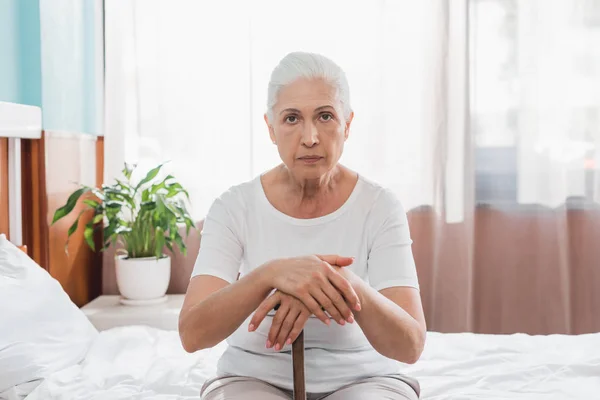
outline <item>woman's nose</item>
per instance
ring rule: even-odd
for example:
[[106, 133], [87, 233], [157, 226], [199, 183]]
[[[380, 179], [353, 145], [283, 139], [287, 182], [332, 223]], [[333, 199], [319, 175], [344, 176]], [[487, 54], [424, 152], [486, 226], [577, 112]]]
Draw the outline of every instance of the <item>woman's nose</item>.
[[306, 125], [303, 132], [302, 139], [302, 144], [307, 147], [311, 147], [319, 143], [318, 132], [316, 126], [313, 124], [306, 124]]

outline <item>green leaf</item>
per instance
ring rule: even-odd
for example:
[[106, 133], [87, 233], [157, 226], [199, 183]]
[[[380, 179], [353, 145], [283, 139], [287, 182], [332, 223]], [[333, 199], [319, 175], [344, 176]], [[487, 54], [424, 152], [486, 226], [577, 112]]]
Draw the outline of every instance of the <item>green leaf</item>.
[[76, 231], [77, 230], [79, 221], [81, 216], [86, 210], [82, 210], [77, 217], [73, 224], [69, 227], [67, 237], [64, 248], [68, 256], [68, 246], [70, 239], [70, 238]]
[[152, 210], [156, 208], [157, 204], [155, 201], [146, 201], [141, 204], [140, 210], [144, 211], [148, 211]]
[[111, 222], [112, 221], [118, 219], [118, 216], [120, 212], [120, 209], [105, 209], [104, 213], [109, 221], [109, 225]]
[[74, 208], [77, 202], [82, 195], [90, 190], [90, 188], [84, 187], [77, 190], [70, 195], [68, 199], [66, 204], [58, 209], [56, 211], [53, 218], [52, 224], [59, 220], [70, 213]]
[[132, 164], [124, 163], [124, 168], [122, 171], [123, 175], [128, 179], [130, 179], [133, 171], [136, 167], [136, 164]]
[[[172, 254], [173, 252], [173, 248], [171, 244], [171, 241], [170, 240], [166, 240], [165, 244], [168, 249], [169, 249]], [[167, 239], [169, 238], [164, 238]]]
[[153, 184], [150, 189], [149, 192], [149, 194], [155, 194], [159, 192], [159, 190], [164, 189], [166, 189], [166, 185], [164, 181], [157, 184]]
[[118, 186], [120, 186], [121, 190], [131, 193], [133, 190], [133, 188], [127, 183], [120, 181], [122, 180], [116, 179], [114, 180], [116, 181]]
[[129, 192], [118, 187], [107, 187], [109, 188], [104, 188], [104, 193], [108, 195], [115, 195], [123, 197], [130, 197], [130, 196]]
[[70, 237], [77, 229], [79, 220], [79, 216], [69, 228], [68, 231], [68, 237]]
[[183, 190], [183, 188], [181, 184], [179, 183], [174, 183], [172, 184], [167, 186], [169, 193], [173, 192], [177, 192], [179, 190]]
[[175, 196], [178, 194], [183, 193], [189, 200], [189, 194], [179, 183], [175, 183], [166, 187], [168, 191], [167, 197], [170, 198]]
[[109, 200], [111, 201], [106, 201], [104, 204], [107, 209], [113, 209], [113, 210], [121, 208], [123, 204], [121, 202], [113, 200]]
[[175, 179], [173, 175], [169, 175], [163, 179], [162, 182], [157, 183], [152, 185], [150, 189], [150, 194], [154, 194], [158, 193], [162, 190], [160, 189], [165, 189], [168, 194], [168, 185], [167, 181], [172, 180], [170, 179]]
[[84, 237], [87, 243], [92, 250], [95, 251], [95, 245], [93, 236], [94, 232], [94, 228], [91, 222], [86, 225], [86, 227], [84, 231]]
[[186, 228], [186, 235], [189, 235], [189, 232], [191, 228], [195, 227], [195, 224], [189, 215], [184, 203], [181, 200], [180, 204], [175, 206], [181, 218], [185, 224]]
[[136, 191], [142, 186], [156, 177], [158, 174], [163, 165], [164, 164], [160, 164], [160, 165], [150, 170], [147, 174], [144, 179], [141, 180], [135, 188]]
[[144, 189], [142, 193], [142, 202], [146, 202], [150, 200], [151, 194], [150, 190], [148, 189]]
[[105, 197], [103, 191], [99, 190], [101, 189], [92, 188], [91, 190], [94, 195], [99, 199], [103, 202]]
[[112, 201], [116, 201], [121, 203], [124, 205], [126, 203], [130, 205], [133, 210], [135, 207], [135, 202], [129, 193], [125, 193], [117, 190], [111, 189], [107, 189], [105, 192], [105, 201], [111, 200]]
[[176, 207], [178, 207], [171, 203], [173, 202], [165, 201], [163, 199], [163, 203], [165, 207], [168, 211], [170, 211], [172, 217], [176, 218], [178, 214], [178, 212]]
[[187, 254], [187, 249], [185, 243], [184, 243], [182, 238], [178, 232], [176, 232], [174, 239], [175, 242], [179, 248], [181, 252], [184, 256]]
[[103, 242], [107, 242], [115, 232], [117, 225], [113, 222], [109, 222], [109, 224], [103, 231]]
[[186, 228], [186, 236], [189, 235], [189, 230], [196, 226], [195, 225], [193, 221], [190, 217], [186, 216], [187, 217], [184, 217]]
[[99, 206], [99, 203], [96, 201], [92, 199], [85, 199], [84, 198], [83, 203], [94, 209]]
[[161, 227], [157, 227], [155, 231], [155, 237], [156, 241], [155, 250], [155, 255], [158, 259], [159, 258], [161, 257], [163, 253], [163, 249], [165, 245], [165, 241], [164, 232]]
[[95, 215], [92, 222], [94, 224], [96, 224], [102, 221], [103, 219], [103, 214], [100, 213], [100, 214]]

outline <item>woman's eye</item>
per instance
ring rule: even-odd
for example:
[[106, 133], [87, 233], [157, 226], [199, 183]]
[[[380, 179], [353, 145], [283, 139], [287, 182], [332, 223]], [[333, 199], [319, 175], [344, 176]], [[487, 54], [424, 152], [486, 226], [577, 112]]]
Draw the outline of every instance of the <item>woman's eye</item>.
[[297, 117], [293, 115], [289, 115], [291, 116], [287, 116], [285, 120], [286, 123], [290, 123], [293, 124], [297, 122]]
[[333, 117], [332, 115], [328, 113], [324, 113], [323, 115], [322, 113], [320, 117], [322, 121], [327, 122], [333, 119]]

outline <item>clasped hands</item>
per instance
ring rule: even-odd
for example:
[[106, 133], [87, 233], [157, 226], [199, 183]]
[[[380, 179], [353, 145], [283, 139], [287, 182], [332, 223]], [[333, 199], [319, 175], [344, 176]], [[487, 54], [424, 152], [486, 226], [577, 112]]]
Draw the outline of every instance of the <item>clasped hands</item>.
[[353, 286], [353, 282], [360, 279], [349, 270], [344, 268], [352, 264], [353, 258], [331, 255], [308, 256], [276, 260], [266, 266], [269, 270], [272, 285], [276, 290], [259, 305], [254, 314], [248, 327], [251, 332], [256, 330], [270, 311], [276, 309], [266, 344], [267, 348], [274, 347], [276, 351], [281, 350], [285, 344], [292, 344], [302, 330], [309, 317], [313, 314], [325, 324], [330, 325], [330, 318], [325, 311], [340, 325], [354, 322], [354, 316], [351, 310], [360, 311], [361, 307], [358, 296]]

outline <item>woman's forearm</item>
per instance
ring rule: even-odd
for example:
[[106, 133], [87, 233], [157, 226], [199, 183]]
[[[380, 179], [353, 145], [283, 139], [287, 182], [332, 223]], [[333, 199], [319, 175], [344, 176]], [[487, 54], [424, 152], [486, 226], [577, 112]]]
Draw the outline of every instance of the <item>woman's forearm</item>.
[[362, 281], [354, 286], [362, 305], [361, 311], [355, 313], [355, 318], [370, 343], [380, 354], [404, 363], [413, 363], [418, 360], [423, 350], [426, 332], [420, 325], [418, 321], [402, 308], [367, 284]]
[[180, 316], [179, 329], [183, 345], [186, 351], [191, 352], [214, 346], [232, 334], [262, 302], [272, 290], [269, 267], [263, 266], [254, 270], [234, 283], [230, 284], [208, 296], [200, 302], [189, 308]]

